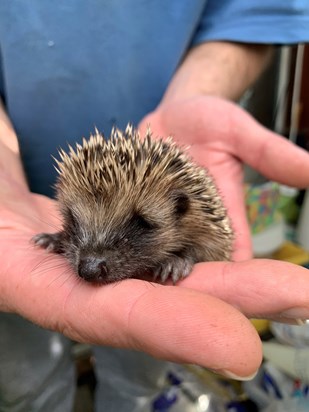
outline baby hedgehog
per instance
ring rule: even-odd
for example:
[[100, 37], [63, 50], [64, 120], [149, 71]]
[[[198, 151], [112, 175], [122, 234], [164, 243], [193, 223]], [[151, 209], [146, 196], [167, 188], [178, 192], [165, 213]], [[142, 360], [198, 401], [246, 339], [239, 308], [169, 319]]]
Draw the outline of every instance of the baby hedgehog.
[[164, 281], [170, 276], [174, 282], [189, 274], [195, 262], [229, 260], [231, 256], [233, 234], [227, 214], [212, 178], [205, 169], [195, 164], [171, 139], [153, 139], [148, 129], [145, 138], [141, 139], [138, 132], [129, 124], [124, 132], [117, 129], [113, 130], [110, 139], [106, 140], [98, 131], [87, 141], [83, 139], [82, 145], [77, 144], [75, 151], [71, 146], [67, 155], [62, 149], [60, 153], [61, 161], [57, 161], [59, 175], [56, 186], [60, 209], [63, 219], [63, 230], [54, 234], [40, 234], [34, 237], [34, 242], [47, 250], [64, 255], [81, 278], [91, 282], [108, 283], [134, 277], [142, 278], [150, 275]]

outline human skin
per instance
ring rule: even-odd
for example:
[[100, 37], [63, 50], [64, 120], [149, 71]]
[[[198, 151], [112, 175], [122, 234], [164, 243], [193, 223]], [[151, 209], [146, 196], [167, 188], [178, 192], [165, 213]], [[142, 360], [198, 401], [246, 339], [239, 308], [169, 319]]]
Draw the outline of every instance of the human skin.
[[[201, 90], [183, 80], [179, 70], [160, 106], [141, 122], [141, 129], [150, 121], [155, 134], [173, 133], [178, 141], [191, 146], [191, 155], [199, 162], [209, 167], [221, 191], [237, 234], [235, 245], [235, 263], [215, 262], [197, 264], [191, 275], [176, 286], [162, 285], [134, 279], [99, 287], [80, 281], [62, 257], [50, 254], [30, 244], [30, 238], [38, 232], [57, 231], [60, 225], [56, 202], [46, 197], [30, 193], [24, 178], [13, 128], [4, 112], [0, 116], [0, 271], [0, 310], [16, 313], [43, 327], [61, 332], [78, 341], [142, 350], [162, 359], [199, 364], [227, 375], [237, 376], [244, 379], [254, 374], [261, 362], [261, 342], [248, 317], [260, 317], [291, 322], [309, 317], [309, 279], [306, 269], [290, 264], [276, 261], [244, 259], [250, 256], [250, 246], [242, 198], [238, 198], [241, 192], [242, 176], [241, 165], [244, 160], [271, 178], [292, 185], [307, 186], [309, 182], [309, 155], [258, 124], [242, 110], [232, 103], [222, 98], [233, 99], [252, 83], [265, 65], [267, 51], [260, 60], [259, 70], [253, 72], [247, 67], [248, 78], [231, 93], [227, 93], [228, 85], [208, 93], [205, 79]], [[239, 56], [235, 49], [228, 49], [228, 63], [219, 66], [211, 58], [207, 65], [208, 72], [223, 70], [222, 79], [226, 75], [232, 76], [231, 69]], [[180, 70], [197, 73], [193, 58], [186, 70], [186, 59]], [[241, 49], [243, 65], [251, 66], [252, 58]], [[232, 45], [219, 43], [218, 55]], [[203, 57], [207, 56], [207, 45], [203, 46]], [[202, 62], [197, 58], [198, 67], [203, 67]], [[211, 43], [211, 56], [216, 44]]]

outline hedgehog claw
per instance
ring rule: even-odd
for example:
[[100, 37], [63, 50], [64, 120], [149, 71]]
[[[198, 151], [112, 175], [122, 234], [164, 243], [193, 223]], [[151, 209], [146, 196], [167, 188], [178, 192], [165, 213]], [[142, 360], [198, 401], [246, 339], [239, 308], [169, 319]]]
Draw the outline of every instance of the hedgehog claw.
[[193, 266], [193, 262], [189, 259], [184, 259], [176, 257], [173, 257], [164, 264], [163, 264], [155, 271], [154, 276], [155, 280], [159, 277], [163, 284], [170, 276], [174, 285], [181, 279], [189, 275]]
[[62, 232], [58, 232], [53, 234], [43, 233], [38, 234], [33, 237], [32, 240], [35, 244], [45, 249], [49, 252], [59, 253], [63, 253], [62, 240], [62, 236], [63, 236]]

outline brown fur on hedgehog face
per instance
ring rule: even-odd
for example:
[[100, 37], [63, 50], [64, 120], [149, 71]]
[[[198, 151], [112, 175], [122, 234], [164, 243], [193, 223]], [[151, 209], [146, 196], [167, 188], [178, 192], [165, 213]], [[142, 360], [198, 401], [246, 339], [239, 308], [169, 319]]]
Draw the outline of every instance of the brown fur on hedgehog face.
[[106, 283], [130, 277], [142, 277], [146, 274], [154, 274], [164, 280], [171, 275], [174, 281], [189, 273], [194, 262], [229, 259], [231, 253], [232, 233], [224, 207], [211, 178], [206, 171], [193, 163], [171, 140], [152, 140], [148, 130], [145, 140], [141, 141], [136, 131], [129, 126], [124, 133], [114, 130], [111, 139], [107, 141], [98, 133], [77, 147], [75, 152], [71, 147], [69, 155], [61, 151], [62, 162], [58, 162], [59, 176], [57, 187], [58, 196], [64, 221], [59, 244], [51, 247], [39, 241], [37, 243], [61, 253], [65, 254], [79, 275], [87, 280]]

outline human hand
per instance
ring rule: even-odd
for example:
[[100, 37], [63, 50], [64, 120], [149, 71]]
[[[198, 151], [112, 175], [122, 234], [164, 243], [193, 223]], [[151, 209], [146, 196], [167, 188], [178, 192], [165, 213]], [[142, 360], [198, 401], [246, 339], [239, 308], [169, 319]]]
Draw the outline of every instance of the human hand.
[[241, 260], [250, 258], [252, 253], [251, 248], [250, 231], [247, 223], [243, 187], [243, 163], [246, 163], [268, 178], [290, 186], [303, 187], [309, 186], [309, 157], [308, 153], [295, 146], [287, 140], [261, 126], [247, 113], [235, 104], [223, 99], [212, 96], [194, 98], [179, 102], [174, 102], [160, 106], [141, 121], [140, 129], [144, 131], [149, 123], [154, 136], [164, 136], [173, 135], [176, 141], [185, 146], [189, 146], [189, 152], [194, 160], [201, 165], [207, 167], [213, 176], [225, 203], [235, 231], [234, 253], [233, 260]]
[[0, 188], [0, 255], [1, 259], [0, 280], [0, 310], [17, 313], [45, 328], [56, 330], [77, 341], [142, 350], [157, 357], [173, 361], [199, 364], [225, 374], [231, 374], [243, 377], [252, 375], [261, 362], [261, 344], [257, 334], [246, 317], [254, 316], [285, 320], [309, 317], [309, 278], [306, 269], [273, 261], [251, 261], [239, 263], [216, 262], [196, 265], [192, 274], [179, 283], [180, 287], [168, 286], [132, 279], [109, 285], [97, 286], [82, 281], [73, 272], [63, 257], [51, 254], [30, 244], [31, 237], [41, 231], [58, 231], [59, 219], [55, 202], [43, 196], [33, 195], [17, 185], [2, 178]]

